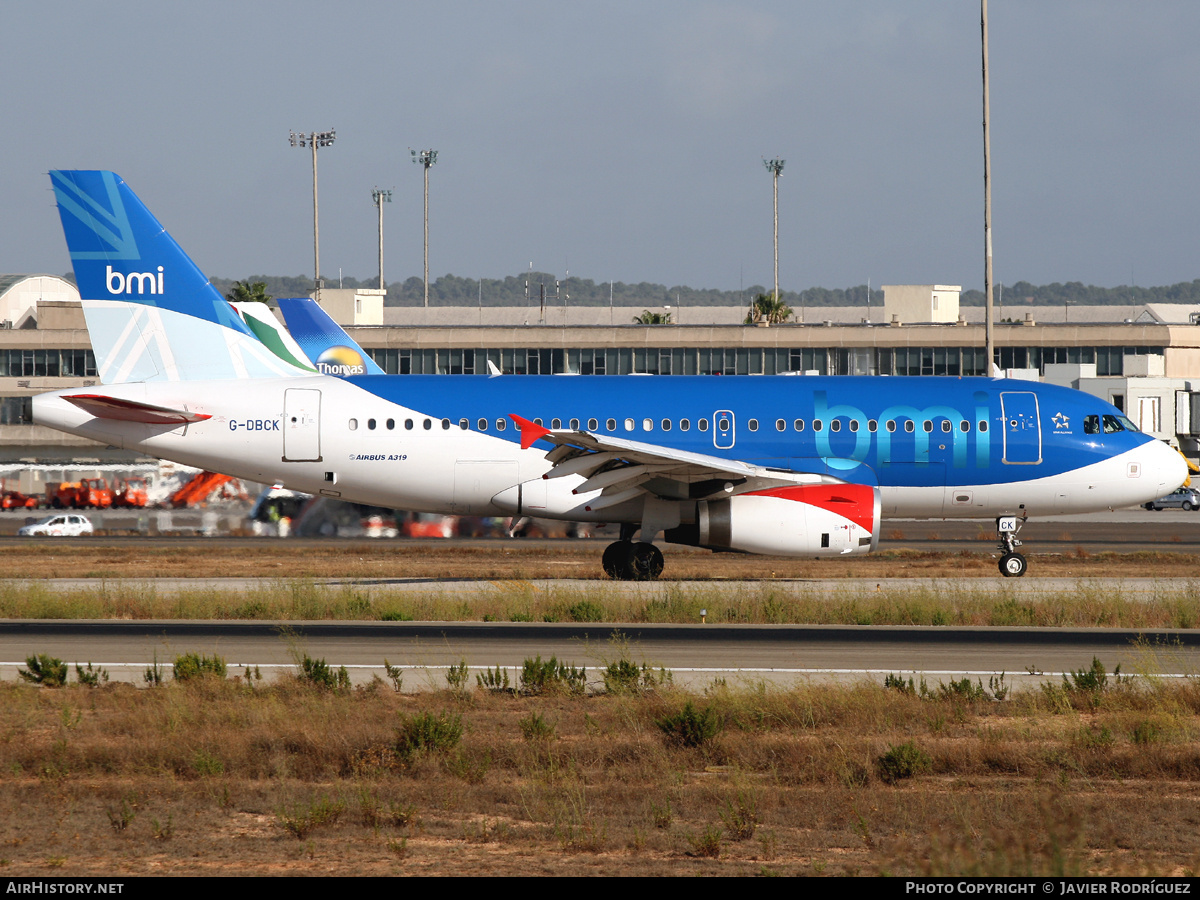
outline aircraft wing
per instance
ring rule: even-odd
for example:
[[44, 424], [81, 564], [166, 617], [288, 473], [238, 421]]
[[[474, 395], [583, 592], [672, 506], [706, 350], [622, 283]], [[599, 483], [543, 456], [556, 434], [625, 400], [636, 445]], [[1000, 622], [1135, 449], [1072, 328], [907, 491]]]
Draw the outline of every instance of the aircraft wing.
[[623, 502], [641, 493], [649, 493], [667, 499], [699, 499], [729, 493], [736, 488], [737, 493], [797, 485], [844, 484], [845, 480], [829, 474], [760, 466], [755, 464], [578, 430], [551, 430], [511, 413], [509, 417], [521, 429], [521, 448], [526, 449], [539, 440], [555, 445], [546, 457], [554, 466], [543, 478], [550, 479], [575, 475], [585, 480], [572, 491], [576, 495], [602, 491], [601, 496], [589, 503], [587, 510], [596, 510]]

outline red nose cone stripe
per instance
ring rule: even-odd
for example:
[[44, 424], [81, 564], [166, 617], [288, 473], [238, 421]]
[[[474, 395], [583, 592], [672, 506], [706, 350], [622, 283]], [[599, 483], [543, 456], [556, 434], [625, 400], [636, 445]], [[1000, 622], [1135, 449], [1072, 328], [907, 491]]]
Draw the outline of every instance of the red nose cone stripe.
[[521, 449], [528, 449], [535, 441], [552, 432], [548, 429], [533, 422], [516, 415], [510, 413], [509, 418], [521, 429]]
[[874, 489], [868, 486], [851, 484], [830, 485], [803, 485], [782, 487], [747, 493], [751, 496], [767, 496], [800, 502], [825, 509], [852, 521], [870, 533], [875, 528], [874, 509]]

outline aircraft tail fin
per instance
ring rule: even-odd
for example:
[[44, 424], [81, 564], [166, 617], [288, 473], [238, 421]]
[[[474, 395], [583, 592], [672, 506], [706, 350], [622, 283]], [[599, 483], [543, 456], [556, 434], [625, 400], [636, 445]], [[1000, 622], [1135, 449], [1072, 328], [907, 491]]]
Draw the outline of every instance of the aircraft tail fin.
[[230, 301], [231, 305], [249, 328], [275, 355], [295, 366], [317, 373], [310, 360], [288, 331], [272, 312], [267, 304], [257, 301]]
[[272, 377], [313, 374], [275, 355], [254, 333], [119, 176], [109, 171], [57, 170], [50, 175], [83, 306], [101, 380], [105, 383]]
[[277, 302], [291, 335], [321, 374], [341, 376], [367, 374], [374, 375], [385, 374], [382, 368], [314, 301], [308, 298], [281, 298]]

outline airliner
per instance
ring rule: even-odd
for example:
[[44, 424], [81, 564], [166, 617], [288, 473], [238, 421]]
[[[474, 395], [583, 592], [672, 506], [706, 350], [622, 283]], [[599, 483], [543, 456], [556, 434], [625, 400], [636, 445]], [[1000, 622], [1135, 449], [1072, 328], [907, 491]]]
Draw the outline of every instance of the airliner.
[[620, 539], [604, 549], [601, 565], [610, 577], [636, 580], [658, 578], [665, 563], [656, 541], [759, 554], [818, 558], [868, 553], [876, 548], [884, 518], [995, 519], [1004, 576], [1020, 576], [1027, 568], [1016, 535], [1027, 517], [1094, 511], [1145, 503], [1178, 488], [1188, 474], [1180, 454], [1142, 432], [1114, 406], [1087, 394], [1052, 385], [985, 377], [656, 376], [371, 375], [364, 353], [348, 339], [315, 347], [279, 340], [223, 298], [120, 177], [108, 171], [52, 171], [50, 175], [103, 386], [46, 393], [33, 399], [34, 422], [136, 452], [323, 496], [414, 511], [620, 523]]

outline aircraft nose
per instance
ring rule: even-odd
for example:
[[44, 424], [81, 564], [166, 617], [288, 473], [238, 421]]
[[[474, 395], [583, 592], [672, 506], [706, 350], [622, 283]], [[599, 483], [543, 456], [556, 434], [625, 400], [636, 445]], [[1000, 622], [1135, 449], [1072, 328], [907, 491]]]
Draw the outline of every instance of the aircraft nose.
[[1150, 475], [1157, 480], [1159, 496], [1169, 493], [1182, 486], [1188, 477], [1188, 469], [1186, 461], [1179, 452], [1163, 442], [1155, 440], [1147, 459]]

